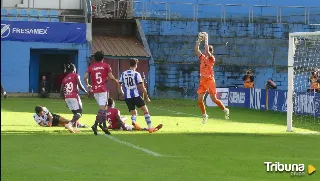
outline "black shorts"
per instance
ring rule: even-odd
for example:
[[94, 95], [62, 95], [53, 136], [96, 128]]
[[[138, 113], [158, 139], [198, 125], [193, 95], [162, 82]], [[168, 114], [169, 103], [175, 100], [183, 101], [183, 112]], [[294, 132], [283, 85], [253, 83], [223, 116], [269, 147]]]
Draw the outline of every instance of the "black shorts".
[[58, 126], [60, 121], [59, 120], [61, 116], [60, 116], [56, 114], [54, 114], [52, 113], [53, 118], [52, 125], [53, 126]]
[[139, 96], [140, 97], [130, 98], [125, 99], [125, 101], [127, 105], [129, 112], [136, 109], [135, 108], [135, 107], [142, 108], [140, 107], [145, 106], [145, 103], [143, 99]]

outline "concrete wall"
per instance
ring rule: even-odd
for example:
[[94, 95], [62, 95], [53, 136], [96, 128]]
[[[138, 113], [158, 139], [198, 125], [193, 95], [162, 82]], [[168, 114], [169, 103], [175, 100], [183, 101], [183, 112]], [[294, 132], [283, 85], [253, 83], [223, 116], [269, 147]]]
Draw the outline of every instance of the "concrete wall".
[[257, 88], [264, 88], [266, 79], [273, 78], [278, 85], [278, 89], [287, 90], [287, 68], [288, 32], [303, 32], [320, 31], [320, 26], [313, 26], [297, 24], [254, 24], [230, 22], [224, 23], [217, 22], [173, 21], [147, 20], [142, 20], [141, 23], [149, 44], [156, 66], [156, 96], [194, 98], [198, 86], [199, 64], [194, 52], [194, 47], [198, 31], [205, 31], [209, 33], [210, 37], [209, 42], [215, 46], [216, 65], [214, 69], [217, 83], [217, 87], [224, 87], [234, 85], [238, 85], [242, 86], [242, 77], [247, 68], [253, 69], [256, 79], [255, 83]]
[[[154, 2], [150, 2], [149, 0], [142, 0], [142, 2], [146, 3], [144, 16], [148, 18], [166, 18], [169, 14], [172, 19], [190, 18], [206, 19], [210, 19], [214, 18], [219, 19], [221, 18], [224, 6], [228, 4], [232, 4], [245, 5], [243, 6], [226, 6], [225, 11], [226, 19], [239, 20], [246, 22], [249, 21], [249, 13], [253, 5], [261, 5], [276, 6], [279, 8], [273, 7], [254, 7], [254, 19], [261, 21], [261, 20], [268, 21], [277, 22], [276, 17], [278, 11], [280, 16], [280, 6], [294, 6], [317, 7], [317, 8], [310, 8], [310, 24], [320, 23], [320, 1], [314, 0], [307, 0], [303, 1], [297, 0], [214, 0], [216, 1], [208, 0], [184, 0], [183, 3], [193, 3], [191, 4], [181, 4], [182, 1], [174, 0], [158, 0]], [[305, 22], [305, 8], [290, 8], [282, 8], [282, 22], [291, 22], [300, 23]], [[136, 2], [134, 5], [134, 16], [138, 17], [142, 16], [142, 6], [140, 2]], [[162, 3], [162, 4], [155, 2], [164, 2], [168, 3], [167, 5]], [[196, 11], [194, 7], [199, 4], [203, 4], [198, 6]], [[218, 6], [215, 4], [220, 4], [223, 6]], [[168, 8], [170, 5], [170, 13]]]
[[90, 55], [88, 48], [86, 44], [82, 45], [68, 44], [43, 43], [37, 42], [39, 43], [20, 42], [1, 41], [1, 85], [5, 88], [7, 92], [17, 92], [24, 93], [29, 92], [29, 76], [30, 54], [30, 49], [53, 49], [74, 50], [78, 50], [78, 65], [77, 70], [80, 75], [83, 76], [87, 68], [88, 63], [86, 58]]

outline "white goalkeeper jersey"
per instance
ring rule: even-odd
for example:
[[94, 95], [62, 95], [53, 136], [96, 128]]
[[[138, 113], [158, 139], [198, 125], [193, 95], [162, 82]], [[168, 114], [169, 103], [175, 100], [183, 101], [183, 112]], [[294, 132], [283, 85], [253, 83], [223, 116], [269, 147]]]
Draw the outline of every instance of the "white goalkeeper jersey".
[[119, 82], [122, 83], [122, 87], [124, 92], [124, 97], [125, 99], [139, 97], [140, 95], [140, 93], [138, 89], [138, 85], [143, 82], [141, 77], [140, 73], [133, 70], [125, 70], [121, 75]]
[[41, 122], [45, 125], [48, 126], [49, 121], [48, 116], [50, 112], [49, 111], [46, 107], [43, 107], [44, 115], [42, 116], [38, 116], [35, 112], [33, 116], [33, 117], [37, 124], [40, 124]]

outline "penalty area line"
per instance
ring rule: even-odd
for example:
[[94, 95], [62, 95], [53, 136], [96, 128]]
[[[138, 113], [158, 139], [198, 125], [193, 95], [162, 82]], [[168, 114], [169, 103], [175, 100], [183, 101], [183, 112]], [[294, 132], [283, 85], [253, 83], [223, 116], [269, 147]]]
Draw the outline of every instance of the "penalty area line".
[[164, 155], [154, 152], [145, 148], [140, 147], [124, 141], [122, 141], [119, 139], [113, 136], [109, 135], [106, 135], [104, 136], [114, 141], [128, 146], [140, 151], [144, 152], [153, 156], [158, 157], [164, 156]]

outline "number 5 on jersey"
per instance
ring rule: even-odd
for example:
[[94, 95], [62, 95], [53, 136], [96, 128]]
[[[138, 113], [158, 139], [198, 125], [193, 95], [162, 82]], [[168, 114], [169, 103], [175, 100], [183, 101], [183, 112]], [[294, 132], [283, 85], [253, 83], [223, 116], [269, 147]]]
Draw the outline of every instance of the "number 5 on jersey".
[[97, 84], [101, 84], [102, 82], [101, 72], [97, 72], [95, 75], [96, 80]]

